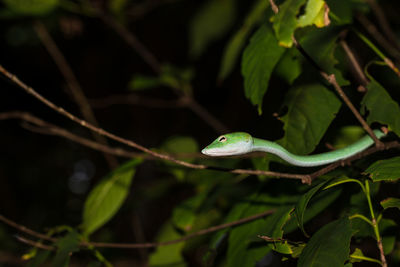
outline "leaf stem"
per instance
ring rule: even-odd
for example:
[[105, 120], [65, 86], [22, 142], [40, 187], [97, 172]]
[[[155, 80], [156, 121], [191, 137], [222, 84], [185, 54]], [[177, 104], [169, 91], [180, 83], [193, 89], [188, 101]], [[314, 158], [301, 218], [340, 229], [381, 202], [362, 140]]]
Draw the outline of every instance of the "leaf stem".
[[372, 226], [373, 226], [373, 225], [372, 221], [367, 218], [363, 215], [359, 214], [355, 214], [349, 217], [350, 220], [357, 218], [361, 219], [366, 222]]
[[387, 267], [387, 264], [383, 249], [382, 240], [381, 236], [380, 236], [378, 224], [376, 218], [375, 220], [375, 215], [373, 210], [372, 203], [370, 195], [370, 191], [369, 180], [365, 180], [365, 194], [367, 198], [369, 209], [371, 214], [372, 222], [372, 227], [373, 227], [377, 242], [378, 247], [380, 252], [381, 262], [381, 263], [383, 267]]

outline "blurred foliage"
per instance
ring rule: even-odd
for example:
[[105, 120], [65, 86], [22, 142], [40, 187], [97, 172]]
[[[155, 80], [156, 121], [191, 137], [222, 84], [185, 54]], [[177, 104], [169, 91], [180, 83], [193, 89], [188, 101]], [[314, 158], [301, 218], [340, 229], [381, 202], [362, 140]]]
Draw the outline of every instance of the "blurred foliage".
[[[0, 9], [3, 59], [0, 63], [58, 105], [79, 114], [79, 110], [66, 92], [66, 84], [31, 25], [41, 21], [72, 67], [89, 99], [103, 97], [104, 109], [96, 109], [96, 115], [103, 128], [162, 153], [173, 155], [187, 162], [227, 168], [250, 168], [295, 173], [310, 173], [315, 170], [292, 167], [270, 155], [257, 158], [202, 158], [197, 152], [220, 132], [211, 121], [220, 121], [227, 128], [249, 131], [255, 136], [276, 140], [294, 154], [307, 154], [327, 151], [325, 143], [339, 149], [357, 141], [365, 132], [334, 90], [320, 75], [320, 69], [334, 75], [351, 100], [374, 129], [384, 124], [391, 130], [385, 140], [397, 140], [400, 135], [399, 80], [395, 70], [387, 64], [387, 58], [399, 60], [382, 46], [356, 20], [360, 13], [380, 28], [367, 1], [349, 0], [277, 0], [278, 13], [273, 12], [269, 1], [209, 0], [205, 1], [151, 0], [136, 1], [122, 0], [77, 1], [69, 0], [3, 0]], [[367, 262], [381, 263], [376, 240], [381, 240], [391, 267], [400, 264], [399, 228], [400, 224], [400, 158], [397, 151], [386, 151], [372, 155], [319, 177], [309, 186], [294, 180], [207, 170], [185, 168], [164, 160], [155, 160], [141, 153], [134, 159], [118, 158], [120, 166], [110, 171], [100, 153], [75, 144], [25, 132], [18, 125], [1, 121], [2, 164], [0, 170], [0, 210], [2, 215], [57, 238], [52, 252], [26, 246], [12, 238], [16, 230], [0, 223], [0, 266], [320, 266], [358, 266]], [[4, 111], [19, 109], [27, 110], [81, 136], [91, 135], [66, 121], [2, 81], [1, 103]], [[124, 250], [80, 246], [81, 242], [139, 243], [172, 241], [217, 225], [234, 222], [273, 209], [273, 214], [242, 224], [196, 236], [190, 239], [149, 249]], [[126, 105], [130, 95], [163, 101], [190, 99], [185, 107], [160, 108]], [[357, 91], [360, 80], [339, 43], [342, 39], [348, 43], [368, 80], [365, 93]], [[394, 1], [377, 1], [399, 38], [400, 26], [396, 21], [400, 6]], [[159, 71], [154, 74], [142, 59], [152, 53]], [[122, 103], [112, 103], [114, 94], [122, 95]], [[138, 40], [144, 42], [131, 51], [124, 41], [133, 47]], [[294, 47], [293, 35], [302, 48]], [[29, 130], [44, 132], [24, 123]], [[303, 48], [310, 58], [304, 57]]]

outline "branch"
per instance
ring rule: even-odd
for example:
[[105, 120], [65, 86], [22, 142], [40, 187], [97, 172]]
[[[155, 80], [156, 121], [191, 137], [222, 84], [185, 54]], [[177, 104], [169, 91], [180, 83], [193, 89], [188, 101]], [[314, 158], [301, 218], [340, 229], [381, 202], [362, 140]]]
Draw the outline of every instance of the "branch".
[[300, 179], [304, 183], [310, 183], [311, 181], [309, 175], [282, 173], [269, 171], [255, 170], [231, 169], [212, 167], [200, 164], [194, 164], [180, 160], [168, 155], [153, 151], [133, 141], [120, 137], [101, 128], [95, 126], [86, 121], [79, 118], [45, 98], [33, 89], [24, 83], [13, 74], [7, 71], [4, 67], [0, 66], [0, 73], [1, 73], [12, 82], [29, 94], [33, 96], [41, 102], [60, 114], [84, 127], [118, 142], [137, 149], [150, 155], [157, 158], [175, 163], [176, 164], [190, 168], [197, 169], [206, 169], [230, 172], [238, 174], [242, 174], [263, 175], [281, 178]]
[[51, 246], [45, 245], [39, 242], [36, 242], [31, 240], [17, 235], [16, 238], [17, 240], [21, 242], [29, 245], [35, 247], [46, 250], [53, 251], [55, 250], [55, 248]]
[[371, 137], [374, 141], [376, 146], [382, 148], [384, 147], [382, 142], [375, 135], [370, 127], [358, 111], [351, 102], [337, 82], [335, 75], [326, 73], [308, 54], [300, 45], [297, 41], [293, 35], [292, 37], [293, 43], [300, 53], [320, 72], [321, 76], [333, 86], [339, 95], [355, 116], [361, 124], [364, 129]]
[[366, 0], [369, 4], [376, 17], [381, 28], [385, 34], [387, 38], [391, 41], [396, 48], [400, 51], [400, 46], [396, 37], [390, 26], [388, 20], [387, 22], [386, 16], [381, 8], [377, 3], [375, 0]]
[[[162, 70], [162, 65], [158, 60], [138, 39], [138, 38], [125, 27], [116, 21], [111, 17], [107, 15], [100, 11], [98, 11], [99, 15], [103, 22], [109, 26], [134, 50], [139, 54], [142, 58], [151, 68], [156, 74], [161, 74]], [[224, 133], [229, 132], [228, 128], [211, 114], [206, 109], [196, 102], [192, 95], [185, 92], [185, 90], [173, 90], [179, 97], [185, 98], [186, 104], [190, 109], [219, 133], [221, 134]]]
[[377, 29], [375, 25], [369, 21], [367, 17], [366, 17], [361, 13], [356, 16], [357, 19], [361, 24], [374, 39], [393, 57], [398, 61], [400, 61], [400, 52], [389, 42], [388, 42], [378, 29]]
[[[92, 246], [96, 247], [111, 248], [123, 248], [130, 249], [145, 248], [149, 248], [170, 245], [182, 242], [192, 238], [207, 234], [246, 223], [259, 219], [274, 213], [276, 211], [273, 209], [267, 211], [243, 218], [235, 221], [214, 226], [189, 234], [179, 239], [156, 243], [115, 243], [93, 242], [82, 242], [80, 246], [88, 247]], [[56, 238], [52, 238], [46, 235], [32, 230], [0, 215], [0, 221], [2, 221], [8, 225], [19, 230], [20, 231], [38, 238], [47, 240], [54, 243], [58, 240]], [[28, 240], [30, 245], [37, 246], [38, 243]], [[22, 243], [23, 242], [27, 243], [27, 239], [16, 237], [19, 239], [23, 239]], [[49, 248], [53, 248], [54, 247], [45, 246]], [[43, 246], [43, 244], [39, 244]]]
[[342, 47], [346, 54], [352, 66], [353, 67], [359, 81], [363, 89], [363, 91], [366, 91], [365, 86], [369, 85], [369, 81], [365, 75], [361, 67], [354, 54], [349, 47], [345, 41], [345, 40], [341, 39], [339, 43]]
[[[67, 82], [68, 87], [70, 90], [76, 102], [80, 108], [82, 114], [84, 118], [92, 124], [98, 127], [98, 123], [95, 116], [85, 95], [77, 79], [67, 61], [48, 32], [46, 28], [41, 22], [37, 21], [34, 25], [34, 28], [38, 36], [58, 67], [64, 78]], [[118, 160], [109, 154], [104, 153], [104, 156], [106, 160], [111, 168], [115, 168], [118, 164]], [[94, 139], [103, 145], [107, 145], [107, 139], [99, 135], [92, 132]]]

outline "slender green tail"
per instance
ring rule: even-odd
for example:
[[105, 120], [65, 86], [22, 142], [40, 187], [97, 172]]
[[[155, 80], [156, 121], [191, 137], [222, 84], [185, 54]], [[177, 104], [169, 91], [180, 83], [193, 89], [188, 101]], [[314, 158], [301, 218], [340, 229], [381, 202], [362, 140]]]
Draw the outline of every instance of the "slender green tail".
[[[296, 155], [291, 153], [281, 146], [279, 144], [265, 140], [256, 138], [253, 138], [253, 146], [252, 151], [261, 151], [270, 153], [274, 154], [278, 156], [289, 163], [297, 166], [308, 167], [318, 166], [327, 164], [345, 159], [354, 155], [364, 150], [370, 146], [374, 143], [373, 139], [368, 135], [362, 138], [356, 142], [344, 148], [324, 153], [312, 155]], [[374, 130], [375, 135], [380, 139], [386, 134], [379, 130]]]

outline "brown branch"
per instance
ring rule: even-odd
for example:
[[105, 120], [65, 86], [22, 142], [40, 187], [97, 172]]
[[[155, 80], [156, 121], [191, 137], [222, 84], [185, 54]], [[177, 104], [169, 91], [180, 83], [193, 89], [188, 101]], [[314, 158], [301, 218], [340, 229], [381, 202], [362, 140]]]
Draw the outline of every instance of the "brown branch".
[[293, 43], [300, 53], [320, 72], [321, 76], [333, 86], [339, 95], [355, 116], [358, 120], [364, 129], [371, 137], [374, 141], [376, 146], [382, 148], [384, 147], [382, 142], [375, 135], [370, 127], [346, 95], [338, 83], [334, 74], [329, 74], [324, 71], [309, 55], [301, 46], [297, 41], [293, 35], [292, 37]]
[[381, 8], [377, 3], [375, 0], [366, 0], [369, 4], [370, 5], [373, 12], [376, 17], [381, 28], [385, 34], [387, 38], [391, 41], [396, 48], [400, 51], [400, 46], [399, 44], [396, 36], [392, 30], [389, 23], [386, 18], [386, 16]]
[[400, 61], [400, 52], [389, 42], [385, 39], [385, 38], [372, 22], [369, 21], [367, 17], [360, 13], [356, 17], [357, 19], [370, 35], [393, 57], [398, 61]]
[[135, 35], [132, 34], [129, 30], [109, 16], [105, 14], [101, 11], [97, 10], [99, 16], [105, 24], [112, 28], [118, 35], [122, 37], [129, 46], [134, 49], [151, 68], [155, 73], [161, 73], [161, 64], [156, 58], [147, 48], [147, 47], [140, 42]]
[[13, 221], [7, 218], [0, 214], [0, 221], [20, 231], [35, 237], [40, 239], [45, 240], [52, 242], [56, 242], [57, 239], [50, 237], [49, 236], [42, 233], [37, 232], [28, 228]]
[[195, 169], [208, 169], [212, 170], [225, 171], [238, 174], [242, 174], [263, 175], [281, 178], [301, 179], [303, 183], [310, 183], [311, 181], [309, 175], [304, 175], [284, 173], [257, 170], [229, 169], [208, 166], [200, 164], [194, 164], [180, 160], [168, 155], [156, 152], [145, 147], [130, 140], [120, 137], [101, 128], [96, 127], [88, 122], [77, 117], [72, 114], [61, 107], [58, 106], [41, 95], [32, 88], [24, 83], [14, 75], [1, 66], [0, 67], [0, 72], [11, 81], [25, 91], [33, 96], [41, 102], [60, 114], [77, 123], [84, 127], [118, 142], [137, 149], [148, 154], [160, 159], [172, 162], [179, 165]]
[[[71, 92], [76, 102], [80, 108], [82, 114], [85, 119], [89, 122], [95, 126], [99, 126], [95, 116], [85, 95], [77, 79], [67, 61], [57, 46], [55, 42], [49, 33], [46, 28], [41, 22], [37, 21], [34, 25], [34, 29], [45, 47], [53, 59], [60, 71], [64, 77]], [[114, 168], [119, 165], [117, 159], [110, 154], [104, 153], [103, 155], [111, 168]], [[94, 139], [100, 143], [107, 146], [107, 139], [102, 136], [92, 132]]]
[[345, 52], [350, 62], [352, 67], [353, 67], [358, 79], [360, 84], [364, 87], [368, 85], [369, 81], [365, 75], [361, 67], [354, 54], [349, 47], [346, 42], [342, 39], [339, 43]]
[[271, 7], [272, 11], [276, 14], [279, 12], [279, 8], [278, 7], [274, 2], [274, 0], [269, 0]]
[[16, 239], [21, 242], [29, 245], [35, 247], [46, 250], [53, 251], [55, 250], [55, 247], [50, 246], [42, 244], [43, 243], [33, 241], [29, 239], [20, 236], [16, 236]]
[[[232, 222], [226, 223], [200, 230], [196, 232], [187, 235], [179, 239], [156, 243], [115, 243], [93, 242], [82, 242], [81, 245], [86, 247], [90, 246], [108, 248], [124, 248], [128, 249], [145, 248], [150, 248], [162, 246], [170, 245], [182, 242], [199, 236], [204, 235], [224, 229], [237, 226], [246, 223], [262, 218], [275, 212], [276, 210], [272, 209], [267, 211], [243, 218]], [[0, 221], [2, 221], [8, 225], [20, 231], [39, 238], [42, 237], [46, 237], [40, 239], [45, 239], [54, 243], [58, 240], [55, 238], [51, 238], [46, 235], [39, 233], [28, 228], [24, 226], [10, 220], [1, 215], [0, 216]], [[28, 240], [36, 245], [34, 245], [35, 247], [38, 243]], [[25, 242], [28, 239], [24, 239]], [[54, 248], [50, 247], [46, 246], [49, 248]], [[43, 246], [43, 244], [39, 244]]]
[[159, 108], [163, 109], [170, 108], [180, 108], [187, 107], [187, 103], [182, 99], [173, 100], [169, 100], [150, 98], [142, 96], [135, 94], [122, 94], [118, 95], [113, 95], [102, 98], [90, 99], [89, 101], [93, 108], [104, 108], [109, 107], [113, 105], [120, 105], [124, 104], [129, 105], [134, 105], [141, 106], [149, 108]]
[[[138, 40], [138, 38], [125, 27], [116, 21], [111, 17], [107, 15], [100, 11], [98, 11], [100, 17], [106, 25], [110, 26], [129, 46], [139, 54], [142, 58], [152, 69], [156, 74], [161, 74], [162, 70], [162, 66], [155, 56]], [[206, 109], [196, 102], [194, 98], [189, 94], [181, 90], [176, 90], [176, 87], [174, 91], [180, 98], [185, 100], [188, 108], [189, 108], [202, 119], [212, 127], [220, 134], [224, 133], [229, 132], [228, 128], [210, 113]]]

